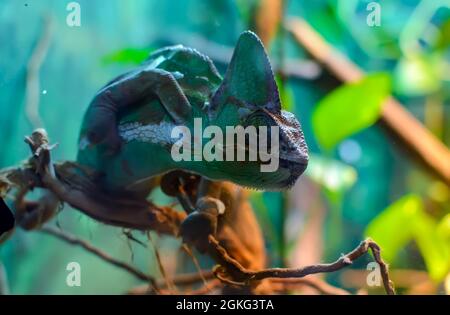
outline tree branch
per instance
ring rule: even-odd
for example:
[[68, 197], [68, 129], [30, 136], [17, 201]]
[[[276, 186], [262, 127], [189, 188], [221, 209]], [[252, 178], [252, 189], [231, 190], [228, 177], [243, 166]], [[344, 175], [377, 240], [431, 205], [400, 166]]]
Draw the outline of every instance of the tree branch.
[[[87, 184], [83, 182], [85, 176], [76, 175], [62, 168], [55, 167], [51, 160], [50, 151], [54, 146], [49, 145], [48, 137], [44, 130], [36, 130], [31, 136], [26, 138], [33, 155], [25, 169], [12, 170], [5, 174], [7, 180], [18, 186], [25, 185], [39, 185], [55, 193], [61, 201], [68, 202], [72, 201], [80, 211], [89, 213], [95, 218], [99, 211], [99, 206], [103, 211], [100, 221], [124, 226], [130, 224], [126, 222], [139, 222], [141, 217], [132, 211], [140, 201], [128, 199], [121, 203], [117, 204], [115, 197], [98, 195], [94, 184], [89, 180]], [[383, 283], [388, 294], [395, 294], [394, 289], [388, 274], [387, 266], [381, 258], [379, 245], [368, 239], [364, 241], [354, 250], [333, 263], [313, 265], [297, 269], [279, 268], [273, 268], [254, 271], [247, 269], [239, 262], [235, 258], [231, 257], [227, 251], [214, 237], [210, 235], [207, 252], [220, 265], [213, 270], [214, 275], [222, 282], [229, 285], [250, 287], [259, 285], [261, 280], [268, 278], [300, 278], [312, 274], [337, 271], [347, 266], [371, 249], [374, 257], [380, 266]], [[71, 244], [78, 245], [108, 262], [131, 273], [140, 280], [149, 281], [155, 290], [150, 292], [159, 293], [156, 281], [150, 276], [121, 261], [115, 259], [84, 241], [54, 228], [46, 227], [41, 231], [55, 236]], [[163, 213], [156, 212], [155, 217], [145, 217], [145, 229], [153, 229], [160, 232], [176, 235], [182, 216], [171, 217], [173, 212], [169, 213], [169, 218], [165, 217]], [[163, 211], [160, 207], [156, 207], [146, 211]], [[92, 197], [85, 193], [92, 190], [96, 191]], [[192, 281], [203, 278], [201, 272]], [[73, 190], [79, 190], [79, 195], [73, 195]], [[79, 204], [79, 198], [84, 199], [84, 203]], [[302, 282], [313, 286], [310, 281]], [[220, 239], [227, 244], [227, 238]], [[92, 198], [87, 203], [86, 198]], [[203, 290], [210, 290], [206, 286]], [[89, 206], [95, 207], [94, 211]], [[284, 286], [290, 286], [287, 282]], [[69, 168], [73, 163], [69, 163]], [[85, 177], [89, 178], [89, 173]], [[79, 180], [74, 180], [74, 176]]]
[[52, 32], [53, 28], [53, 24], [50, 15], [44, 18], [42, 35], [41, 35], [27, 65], [26, 88], [26, 103], [25, 107], [26, 115], [29, 121], [34, 128], [38, 128], [43, 126], [39, 113], [40, 86], [39, 79], [39, 71], [49, 49]]
[[30, 185], [47, 189], [53, 193], [61, 200], [98, 221], [111, 225], [142, 230], [153, 230], [164, 234], [177, 235], [180, 222], [184, 219], [185, 214], [168, 207], [158, 206], [145, 199], [138, 199], [128, 196], [123, 196], [102, 191], [94, 183], [96, 176], [95, 172], [73, 162], [67, 162], [60, 164], [52, 164], [50, 152], [55, 146], [50, 144], [45, 129], [37, 129], [25, 140], [29, 145], [33, 155], [30, 159], [26, 169], [20, 169], [10, 170], [5, 177], [10, 181], [19, 186]]
[[[385, 103], [383, 107], [380, 120], [383, 127], [405, 148], [411, 153], [429, 170], [436, 175], [448, 185], [450, 184], [450, 150], [428, 130], [396, 100], [391, 97]], [[320, 34], [315, 31], [305, 20], [297, 18], [292, 18], [285, 26], [293, 35], [296, 41], [303, 47], [320, 63], [337, 78], [343, 82], [353, 82], [362, 79], [365, 75], [364, 71], [325, 41]]]
[[[224, 282], [231, 285], [244, 286], [248, 286], [250, 282], [262, 280], [268, 278], [300, 278], [313, 274], [334, 272], [350, 265], [357, 259], [371, 250], [376, 262], [379, 264], [382, 278], [385, 290], [389, 295], [396, 294], [393, 285], [389, 278], [388, 268], [380, 256], [380, 248], [374, 241], [367, 239], [361, 243], [358, 247], [351, 252], [343, 256], [333, 263], [312, 265], [300, 268], [271, 268], [258, 271], [252, 271], [245, 269], [242, 265], [229, 255], [225, 249], [219, 243], [211, 234], [209, 238], [210, 243], [225, 263], [225, 266], [217, 266], [214, 271], [217, 277]], [[233, 275], [232, 279], [228, 279], [229, 274]]]
[[41, 232], [54, 236], [63, 241], [70, 244], [79, 246], [103, 260], [115, 266], [128, 272], [137, 278], [137, 279], [149, 282], [156, 291], [158, 287], [155, 279], [151, 276], [146, 274], [132, 266], [124, 262], [118, 260], [110, 256], [110, 255], [95, 247], [86, 241], [82, 240], [59, 229], [50, 226], [46, 226], [40, 229]]
[[166, 271], [162, 262], [161, 257], [156, 245], [153, 241], [153, 240], [149, 231], [147, 233], [147, 237], [152, 246], [157, 263], [161, 274], [163, 278], [168, 289], [175, 291], [177, 290], [171, 279], [169, 277]]

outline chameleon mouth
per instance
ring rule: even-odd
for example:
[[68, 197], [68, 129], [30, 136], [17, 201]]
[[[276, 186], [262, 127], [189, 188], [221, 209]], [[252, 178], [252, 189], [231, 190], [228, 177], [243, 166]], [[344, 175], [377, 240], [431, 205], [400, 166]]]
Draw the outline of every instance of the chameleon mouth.
[[306, 169], [308, 164], [308, 160], [303, 160], [299, 162], [293, 162], [292, 160], [280, 159], [280, 167], [283, 167], [288, 169], [290, 175], [284, 180], [280, 182], [281, 189], [282, 188], [288, 188], [286, 189], [292, 188], [295, 184], [298, 178], [303, 174]]
[[[279, 171], [272, 173], [260, 173], [252, 177], [252, 183], [248, 183], [247, 176], [241, 178], [248, 184], [243, 184], [246, 188], [259, 190], [260, 189], [274, 191], [279, 191], [289, 189], [293, 187], [300, 176], [303, 174], [307, 167], [307, 162], [298, 163], [294, 163], [290, 160], [286, 160], [280, 159]], [[262, 174], [274, 174], [268, 178]]]

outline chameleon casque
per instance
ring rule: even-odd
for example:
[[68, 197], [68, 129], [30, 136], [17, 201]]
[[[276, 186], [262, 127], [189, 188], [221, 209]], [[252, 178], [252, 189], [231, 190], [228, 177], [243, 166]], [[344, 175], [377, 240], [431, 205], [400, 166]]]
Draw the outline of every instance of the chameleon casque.
[[[82, 126], [79, 141], [78, 163], [94, 169], [101, 174], [101, 185], [107, 191], [124, 191], [146, 195], [153, 188], [156, 178], [175, 170], [192, 173], [201, 177], [199, 194], [192, 213], [185, 220], [186, 224], [199, 227], [204, 220], [212, 225], [204, 233], [214, 232], [216, 228], [216, 217], [224, 212], [225, 208], [219, 193], [222, 181], [228, 181], [241, 186], [259, 189], [283, 189], [292, 186], [305, 169], [308, 162], [308, 151], [299, 122], [291, 113], [281, 110], [281, 102], [271, 66], [262, 43], [255, 33], [247, 31], [241, 34], [226, 73], [223, 79], [209, 58], [195, 50], [178, 45], [157, 50], [139, 67], [110, 81], [96, 94], [87, 111]], [[176, 140], [171, 138], [171, 130], [179, 124], [192, 130], [194, 118], [202, 118], [203, 126], [215, 125], [223, 129], [227, 126], [279, 126], [279, 167], [275, 172], [260, 172], [261, 161], [174, 161], [171, 155], [171, 148]], [[217, 211], [202, 211], [212, 207]], [[201, 229], [195, 228], [200, 235]]]

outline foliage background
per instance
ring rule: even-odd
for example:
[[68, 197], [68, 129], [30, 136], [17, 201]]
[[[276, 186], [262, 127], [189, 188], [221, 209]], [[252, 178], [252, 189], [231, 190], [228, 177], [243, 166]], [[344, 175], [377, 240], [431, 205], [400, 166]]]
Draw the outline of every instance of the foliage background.
[[[265, 233], [271, 266], [294, 265], [333, 260], [356, 245], [368, 234], [381, 243], [392, 270], [423, 271], [427, 279], [401, 288], [402, 293], [446, 293], [444, 283], [450, 268], [450, 243], [449, 188], [422, 170], [375, 124], [383, 96], [390, 91], [406, 106], [408, 110], [448, 146], [450, 142], [450, 47], [450, 1], [412, 0], [381, 1], [382, 23], [381, 27], [369, 27], [366, 22], [368, 1], [360, 0], [335, 1], [329, 0], [305, 1], [291, 0], [285, 3], [285, 16], [302, 16], [334, 46], [368, 72], [382, 73], [388, 84], [377, 82], [371, 91], [366, 84], [340, 93], [332, 92], [338, 85], [336, 80], [320, 71], [289, 34], [279, 31], [269, 46], [272, 61], [280, 62], [280, 57], [305, 61], [311, 68], [313, 79], [280, 79], [284, 105], [292, 110], [301, 121], [312, 156], [307, 176], [302, 177], [292, 194], [253, 192], [252, 201]], [[240, 33], [250, 27], [259, 1], [207, 0], [164, 1], [148, 0], [120, 1], [81, 0], [82, 27], [66, 26], [66, 0], [0, 0], [0, 168], [17, 164], [28, 156], [29, 152], [21, 139], [33, 129], [25, 113], [26, 78], [27, 64], [43, 28], [43, 16], [50, 16], [54, 23], [50, 49], [40, 71], [41, 94], [39, 112], [45, 127], [59, 147], [53, 154], [57, 160], [74, 160], [76, 155], [78, 131], [83, 114], [96, 90], [113, 77], [129, 69], [151, 50], [165, 45], [181, 43], [195, 47], [205, 39], [218, 45], [218, 49], [225, 51], [233, 46]], [[0, 247], [0, 259], [7, 273], [10, 292], [16, 294], [121, 294], [139, 283], [122, 271], [108, 265], [80, 249], [39, 233], [27, 233], [18, 230], [11, 239]], [[128, 242], [119, 229], [102, 225], [68, 208], [57, 216], [60, 226], [90, 241], [114, 256], [133, 263], [143, 270], [158, 274], [152, 251]], [[169, 271], [189, 269], [189, 262], [178, 253], [179, 241], [160, 238], [156, 241]], [[340, 272], [327, 278], [333, 284], [354, 290], [365, 285], [365, 276], [353, 277], [351, 273]], [[82, 267], [82, 287], [66, 287], [66, 264], [72, 261], [79, 262]], [[342, 129], [358, 120], [357, 107], [366, 114], [372, 110], [368, 120], [349, 132]], [[365, 270], [370, 258], [359, 262], [352, 268]], [[168, 202], [158, 192], [154, 197], [159, 202]], [[223, 74], [226, 64], [215, 63]], [[336, 112], [332, 117], [326, 108], [331, 106]], [[345, 137], [332, 140], [341, 131]]]

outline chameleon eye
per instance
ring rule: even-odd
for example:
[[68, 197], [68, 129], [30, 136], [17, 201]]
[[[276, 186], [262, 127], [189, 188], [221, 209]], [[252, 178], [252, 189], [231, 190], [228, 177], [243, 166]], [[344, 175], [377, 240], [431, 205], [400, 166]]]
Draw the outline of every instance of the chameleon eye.
[[253, 126], [257, 127], [262, 126], [270, 126], [274, 123], [270, 116], [267, 115], [264, 111], [258, 110], [250, 115], [247, 119], [245, 125], [248, 126]]
[[98, 134], [94, 131], [89, 131], [87, 135], [87, 137], [89, 141], [90, 142], [95, 144], [99, 142], [100, 142], [100, 138]]
[[267, 138], [267, 144], [270, 148], [271, 146], [271, 133], [272, 131], [270, 127], [275, 125], [276, 124], [272, 117], [268, 115], [265, 111], [261, 110], [258, 110], [250, 115], [246, 121], [244, 128], [245, 127], [249, 126], [253, 126], [257, 129], [256, 130], [258, 140], [261, 135], [261, 131], [259, 127], [268, 127], [263, 131], [265, 132], [264, 137]]

